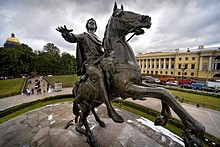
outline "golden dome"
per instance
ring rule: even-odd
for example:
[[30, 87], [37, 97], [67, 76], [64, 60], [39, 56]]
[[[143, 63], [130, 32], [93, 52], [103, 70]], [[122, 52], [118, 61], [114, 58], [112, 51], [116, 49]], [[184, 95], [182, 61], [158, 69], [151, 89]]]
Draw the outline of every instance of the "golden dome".
[[19, 43], [20, 45], [20, 41], [16, 38], [15, 37], [15, 36], [12, 32], [11, 37], [10, 37], [5, 41], [8, 42]]

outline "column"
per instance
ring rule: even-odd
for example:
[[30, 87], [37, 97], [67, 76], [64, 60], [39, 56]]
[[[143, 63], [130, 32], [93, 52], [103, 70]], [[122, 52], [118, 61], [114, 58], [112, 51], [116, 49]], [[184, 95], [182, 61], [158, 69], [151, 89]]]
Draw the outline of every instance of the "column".
[[166, 67], [166, 63], [165, 65], [166, 59], [164, 57], [164, 64], [163, 69], [167, 68]]
[[156, 69], [156, 59], [154, 59], [154, 69]]
[[141, 65], [140, 58], [138, 62], [138, 63], [141, 68]]
[[148, 59], [146, 59], [146, 69], [148, 69]]
[[161, 67], [161, 59], [159, 59], [159, 70]]
[[170, 71], [171, 67], [171, 58], [169, 58], [169, 67], [168, 65]]
[[200, 57], [199, 70], [200, 72], [202, 69], [202, 57]]
[[211, 71], [212, 69], [212, 57], [210, 55], [209, 60], [209, 66], [208, 71]]

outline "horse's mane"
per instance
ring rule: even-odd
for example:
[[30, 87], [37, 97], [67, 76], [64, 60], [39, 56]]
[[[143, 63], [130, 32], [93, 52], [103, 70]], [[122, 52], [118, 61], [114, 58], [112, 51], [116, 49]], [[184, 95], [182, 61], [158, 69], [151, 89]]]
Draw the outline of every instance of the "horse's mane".
[[107, 24], [105, 28], [104, 37], [102, 43], [103, 48], [104, 47], [104, 43], [106, 39], [107, 30], [111, 19], [111, 16], [110, 19], [109, 19]]

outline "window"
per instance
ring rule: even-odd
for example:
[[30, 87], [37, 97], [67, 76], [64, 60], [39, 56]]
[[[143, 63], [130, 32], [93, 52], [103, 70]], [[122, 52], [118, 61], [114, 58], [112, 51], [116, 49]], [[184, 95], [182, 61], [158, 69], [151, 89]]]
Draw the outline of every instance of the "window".
[[165, 73], [166, 74], [168, 74], [167, 70]]
[[183, 60], [181, 59], [183, 58], [179, 58], [179, 61]]
[[173, 75], [173, 72], [171, 70], [171, 75]]
[[163, 64], [162, 63], [161, 68], [163, 68]]
[[180, 64], [178, 64], [178, 69], [181, 69], [182, 65]]
[[139, 62], [139, 60], [136, 61]]
[[187, 72], [184, 72], [184, 75], [187, 75]]
[[159, 61], [159, 59], [156, 59], [156, 61]]
[[194, 73], [192, 71], [191, 76], [194, 76]]
[[185, 64], [185, 69], [188, 69], [188, 64]]
[[195, 69], [195, 64], [191, 64], [191, 69]]
[[156, 67], [157, 67], [158, 70], [159, 66], [158, 63]]
[[192, 60], [195, 60], [195, 57], [192, 57]]
[[169, 58], [166, 58], [166, 61], [169, 61]]
[[185, 57], [185, 60], [188, 60], [188, 57]]
[[181, 75], [181, 72], [178, 72], [178, 75]]
[[161, 61], [164, 61], [164, 59], [161, 59]]
[[152, 68], [154, 68], [154, 65], [152, 65]]
[[164, 72], [160, 71], [160, 75], [161, 74]]
[[204, 70], [207, 70], [207, 63], [204, 63], [202, 66], [203, 71]]
[[175, 61], [175, 58], [170, 59], [173, 61]]
[[156, 74], [158, 74], [158, 71], [156, 71]]
[[166, 64], [166, 69], [170, 68], [169, 67], [169, 64]]
[[153, 74], [153, 71], [151, 71], [151, 74]]
[[174, 64], [171, 64], [171, 68], [174, 69]]
[[147, 74], [149, 74], [149, 71], [147, 71]]

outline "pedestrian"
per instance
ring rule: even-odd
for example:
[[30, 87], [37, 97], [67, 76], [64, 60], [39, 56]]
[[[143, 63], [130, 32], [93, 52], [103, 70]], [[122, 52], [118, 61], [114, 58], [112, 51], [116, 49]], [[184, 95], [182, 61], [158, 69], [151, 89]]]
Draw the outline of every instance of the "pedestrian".
[[184, 103], [184, 97], [182, 97], [181, 102], [182, 103]]
[[32, 88], [31, 91], [32, 94], [34, 94], [34, 88]]

